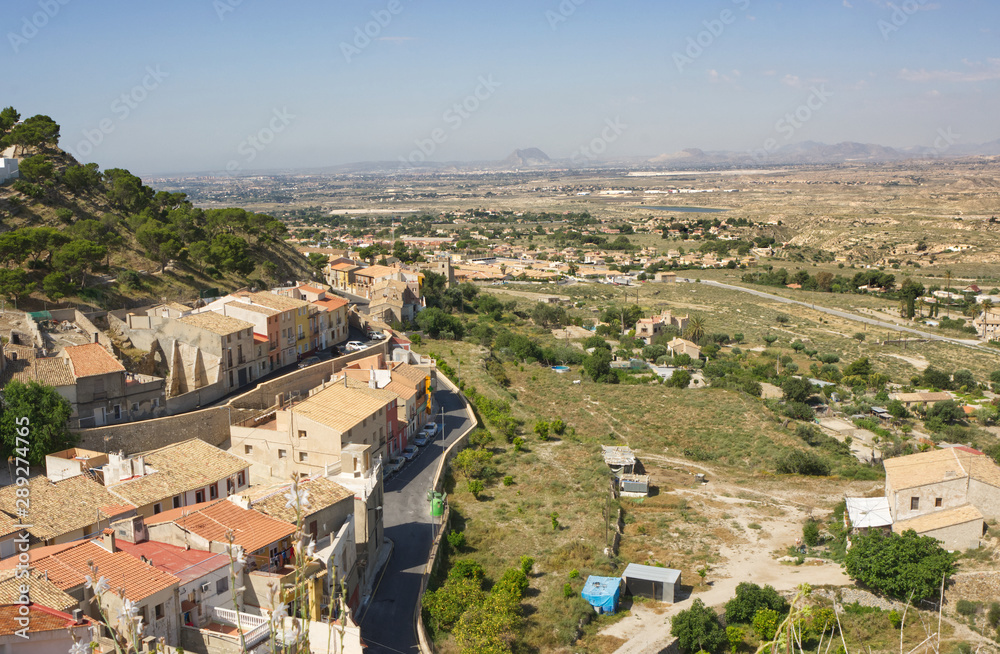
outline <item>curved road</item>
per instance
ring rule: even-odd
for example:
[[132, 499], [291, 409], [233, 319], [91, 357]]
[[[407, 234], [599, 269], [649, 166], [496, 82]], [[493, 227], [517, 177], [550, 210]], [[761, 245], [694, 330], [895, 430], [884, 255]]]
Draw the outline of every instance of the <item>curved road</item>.
[[[781, 303], [798, 305], [831, 315], [858, 322], [864, 323], [886, 329], [913, 334], [925, 339], [945, 342], [965, 347], [990, 352], [996, 355], [996, 350], [991, 349], [967, 340], [957, 339], [926, 332], [907, 327], [862, 316], [843, 311], [783, 297], [748, 288], [710, 280], [701, 280], [700, 284], [738, 291]], [[693, 283], [694, 279], [680, 279], [676, 281]]]
[[371, 654], [417, 654], [419, 650], [413, 620], [422, 574], [428, 560], [434, 532], [427, 495], [437, 464], [445, 449], [471, 425], [460, 396], [443, 386], [434, 393], [437, 404], [435, 418], [439, 421], [441, 406], [445, 412], [444, 438], [439, 438], [421, 450], [419, 456], [384, 484], [384, 515], [385, 535], [395, 543], [393, 553], [382, 574], [382, 578], [366, 611], [361, 617], [362, 636]]

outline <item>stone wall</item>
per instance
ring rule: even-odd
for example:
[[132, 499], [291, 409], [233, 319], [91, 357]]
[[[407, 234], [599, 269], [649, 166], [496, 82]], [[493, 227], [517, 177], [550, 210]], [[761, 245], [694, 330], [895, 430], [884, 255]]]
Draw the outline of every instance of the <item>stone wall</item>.
[[102, 452], [119, 451], [129, 454], [155, 449], [194, 438], [198, 438], [214, 446], [218, 446], [230, 438], [229, 421], [230, 408], [226, 407], [215, 407], [190, 413], [149, 420], [74, 431], [81, 438], [78, 447]]
[[275, 399], [277, 395], [284, 394], [286, 398], [291, 394], [299, 393], [302, 397], [308, 396], [309, 391], [321, 385], [351, 362], [378, 354], [387, 355], [389, 348], [388, 343], [384, 341], [364, 350], [354, 352], [298, 370], [291, 372], [273, 380], [260, 384], [257, 388], [232, 399], [229, 403], [233, 408], [261, 410], [276, 404]]
[[946, 603], [953, 604], [962, 599], [977, 602], [990, 603], [1000, 598], [1000, 572], [992, 571], [985, 572], [961, 573], [952, 576], [946, 589]]

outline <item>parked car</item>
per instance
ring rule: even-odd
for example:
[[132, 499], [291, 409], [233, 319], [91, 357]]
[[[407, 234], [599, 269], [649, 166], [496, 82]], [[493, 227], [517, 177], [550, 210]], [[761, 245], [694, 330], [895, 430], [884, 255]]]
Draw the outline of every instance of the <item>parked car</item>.
[[407, 446], [402, 452], [402, 456], [407, 461], [411, 461], [415, 459], [418, 453], [417, 448], [412, 446]]
[[405, 463], [404, 459], [397, 458], [393, 458], [386, 464], [384, 472], [385, 476], [389, 477], [395, 474], [404, 467]]
[[421, 434], [414, 438], [414, 444], [419, 447], [423, 447], [427, 445], [430, 441], [425, 434], [421, 433]]
[[320, 362], [322, 360], [316, 356], [311, 356], [304, 359], [298, 363], [297, 367], [301, 369], [315, 364]]
[[370, 331], [367, 335], [370, 340], [377, 341], [381, 340], [385, 338], [385, 333], [374, 331]]
[[362, 342], [358, 341], [348, 341], [344, 347], [345, 351], [351, 352], [363, 349], [366, 347]]
[[439, 427], [437, 423], [432, 421], [426, 424], [423, 429], [423, 432], [427, 434], [430, 439], [436, 436], [439, 430]]

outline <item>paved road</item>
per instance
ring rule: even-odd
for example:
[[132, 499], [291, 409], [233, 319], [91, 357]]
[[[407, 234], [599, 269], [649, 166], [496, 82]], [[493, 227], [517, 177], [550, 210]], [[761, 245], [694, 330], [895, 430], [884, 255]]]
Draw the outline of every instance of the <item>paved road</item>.
[[422, 450], [419, 456], [385, 484], [385, 535], [394, 542], [394, 551], [375, 594], [362, 618], [362, 636], [372, 654], [410, 654], [419, 652], [413, 619], [422, 574], [429, 556], [434, 530], [426, 497], [439, 459], [447, 447], [470, 426], [462, 401], [457, 394], [443, 387], [434, 394], [438, 404], [436, 418], [440, 421], [440, 406], [445, 410], [445, 439], [437, 439]]
[[[995, 354], [996, 350], [980, 345], [972, 341], [947, 337], [847, 312], [787, 298], [757, 290], [710, 280], [701, 280], [701, 284], [747, 293], [769, 300], [786, 304], [792, 304], [811, 308], [820, 312], [854, 321], [864, 323], [889, 330], [908, 333], [930, 340], [945, 342], [973, 349], [986, 351]], [[678, 278], [678, 282], [691, 282], [694, 280]]]

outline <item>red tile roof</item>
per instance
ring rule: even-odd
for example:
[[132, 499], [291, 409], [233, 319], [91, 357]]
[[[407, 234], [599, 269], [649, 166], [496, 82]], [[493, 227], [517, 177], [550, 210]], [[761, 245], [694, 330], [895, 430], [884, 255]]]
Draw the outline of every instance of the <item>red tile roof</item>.
[[77, 378], [125, 371], [125, 367], [99, 343], [90, 343], [90, 344], [66, 347], [64, 351], [70, 361], [74, 375]]
[[177, 577], [182, 585], [188, 583], [229, 565], [230, 561], [228, 554], [215, 553], [193, 549], [188, 549], [166, 543], [151, 541], [136, 544], [118, 541], [116, 546], [138, 559], [144, 555], [149, 563], [157, 569]]
[[178, 578], [143, 562], [124, 551], [110, 552], [102, 546], [93, 541], [86, 541], [62, 551], [40, 558], [32, 557], [31, 567], [47, 573], [48, 579], [65, 592], [84, 584], [86, 576], [93, 574], [87, 562], [92, 562], [98, 567], [98, 576], [106, 577], [112, 590], [124, 589], [126, 598], [135, 601], [143, 599], [179, 583]]
[[[71, 615], [34, 603], [28, 606], [28, 633], [65, 630], [74, 626], [82, 628], [89, 626], [92, 622], [85, 616], [79, 626]], [[0, 636], [10, 636], [24, 628], [18, 621], [20, 605], [14, 604], [0, 605]], [[69, 639], [68, 633], [65, 638]]]
[[252, 554], [293, 534], [296, 528], [292, 524], [266, 516], [256, 511], [244, 509], [227, 500], [217, 500], [159, 513], [145, 521], [149, 524], [158, 524], [172, 522], [183, 529], [213, 542], [227, 543], [227, 532], [232, 531], [234, 536], [234, 544], [242, 546], [245, 552]]
[[325, 299], [313, 301], [312, 304], [322, 307], [330, 311], [334, 311], [347, 305], [348, 304], [348, 300], [341, 298], [327, 298]]

